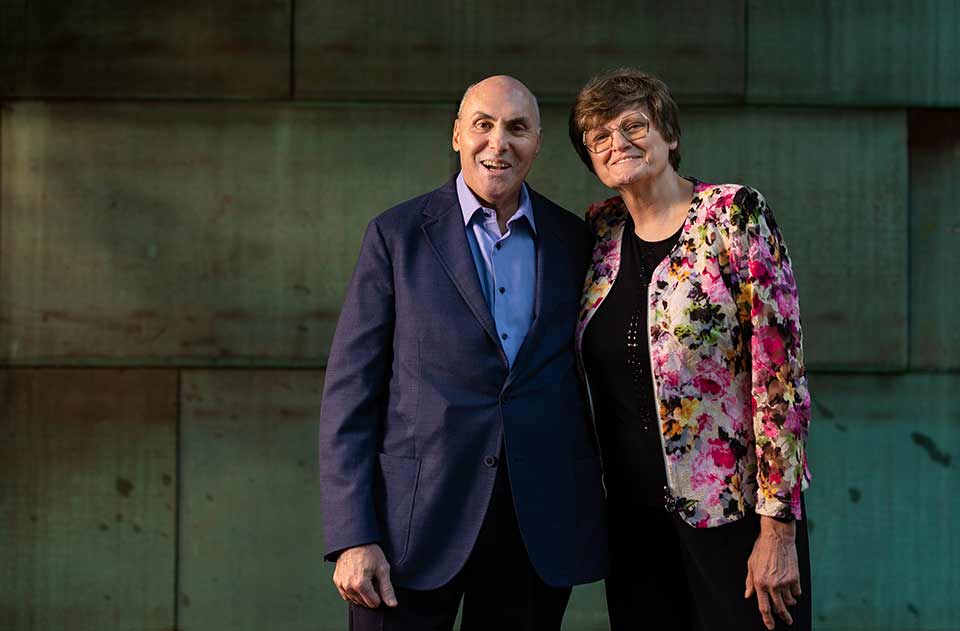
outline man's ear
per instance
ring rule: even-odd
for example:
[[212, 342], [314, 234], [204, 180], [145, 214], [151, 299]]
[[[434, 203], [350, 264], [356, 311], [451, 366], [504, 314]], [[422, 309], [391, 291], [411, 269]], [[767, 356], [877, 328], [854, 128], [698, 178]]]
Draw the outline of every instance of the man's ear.
[[454, 120], [452, 136], [452, 147], [455, 152], [459, 152], [460, 144], [460, 135], [459, 118]]

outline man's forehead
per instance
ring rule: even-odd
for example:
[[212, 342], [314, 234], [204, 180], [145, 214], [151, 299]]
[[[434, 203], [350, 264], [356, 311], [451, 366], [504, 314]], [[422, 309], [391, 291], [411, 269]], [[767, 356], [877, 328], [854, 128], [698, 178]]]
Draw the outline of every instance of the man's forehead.
[[461, 113], [472, 117], [481, 112], [492, 118], [515, 119], [536, 119], [538, 112], [535, 98], [522, 83], [507, 77], [494, 77], [480, 82], [469, 88], [465, 96]]
[[495, 120], [514, 121], [528, 121], [534, 118], [533, 112], [528, 109], [512, 109], [508, 111], [501, 110], [495, 111], [489, 111], [480, 108], [473, 110], [469, 110], [464, 113], [471, 118], [487, 118]]

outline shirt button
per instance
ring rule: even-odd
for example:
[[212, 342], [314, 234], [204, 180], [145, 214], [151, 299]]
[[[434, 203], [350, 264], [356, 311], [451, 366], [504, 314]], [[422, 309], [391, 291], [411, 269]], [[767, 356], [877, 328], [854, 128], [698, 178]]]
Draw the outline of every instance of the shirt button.
[[508, 335], [507, 333], [503, 333], [502, 332], [501, 337], [503, 340], [507, 340], [508, 339]]
[[496, 243], [495, 245], [495, 249], [498, 250], [500, 250], [502, 246], [502, 244], [500, 243]]
[[493, 456], [484, 456], [483, 463], [484, 465], [490, 468], [496, 467], [497, 462], [497, 458]]
[[502, 294], [506, 292], [505, 287], [501, 287], [500, 286], [499, 291]]

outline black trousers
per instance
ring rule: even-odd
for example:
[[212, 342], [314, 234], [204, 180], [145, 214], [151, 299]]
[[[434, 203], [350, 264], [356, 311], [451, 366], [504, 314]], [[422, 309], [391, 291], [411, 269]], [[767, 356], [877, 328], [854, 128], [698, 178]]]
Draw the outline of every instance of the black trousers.
[[[766, 631], [757, 604], [756, 596], [744, 600], [746, 564], [760, 529], [760, 517], [753, 513], [733, 523], [706, 529], [692, 528], [674, 513], [668, 513], [662, 508], [611, 505], [610, 510], [611, 573], [605, 584], [611, 631], [634, 631], [639, 628], [702, 631]], [[802, 594], [796, 606], [788, 607], [793, 619], [791, 627], [776, 617], [776, 630], [811, 631], [811, 596], [809, 550], [806, 520], [797, 521], [796, 538]]]
[[463, 603], [462, 631], [558, 631], [571, 593], [571, 587], [559, 588], [549, 586], [540, 579], [530, 562], [519, 531], [504, 462], [501, 456], [493, 494], [475, 546], [463, 569], [447, 584], [437, 589], [421, 591], [396, 587], [398, 607], [370, 609], [351, 604], [349, 608], [349, 627], [351, 631], [451, 631], [462, 599]]

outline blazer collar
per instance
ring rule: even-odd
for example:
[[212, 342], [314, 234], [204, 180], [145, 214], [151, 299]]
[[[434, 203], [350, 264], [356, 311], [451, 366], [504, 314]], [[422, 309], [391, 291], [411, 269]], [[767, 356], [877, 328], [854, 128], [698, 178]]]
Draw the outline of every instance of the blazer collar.
[[[422, 230], [429, 245], [433, 250], [445, 272], [450, 278], [470, 310], [477, 319], [487, 334], [496, 344], [497, 348], [501, 348], [495, 323], [484, 298], [477, 269], [473, 260], [464, 225], [456, 190], [456, 175], [443, 186], [432, 193], [423, 209], [424, 220]], [[507, 359], [501, 350], [502, 360], [507, 364]]]
[[[479, 277], [467, 239], [454, 175], [446, 184], [433, 192], [424, 207], [422, 229], [427, 241], [460, 294], [487, 334], [500, 349], [504, 364], [508, 363], [500, 345], [495, 323], [482, 292]], [[511, 375], [524, 363], [524, 358], [536, 350], [536, 339], [541, 333], [542, 314], [556, 302], [557, 291], [564, 281], [564, 243], [559, 235], [555, 218], [547, 200], [527, 185], [527, 189], [537, 229], [536, 250], [536, 282], [534, 304], [534, 319], [514, 362]]]

